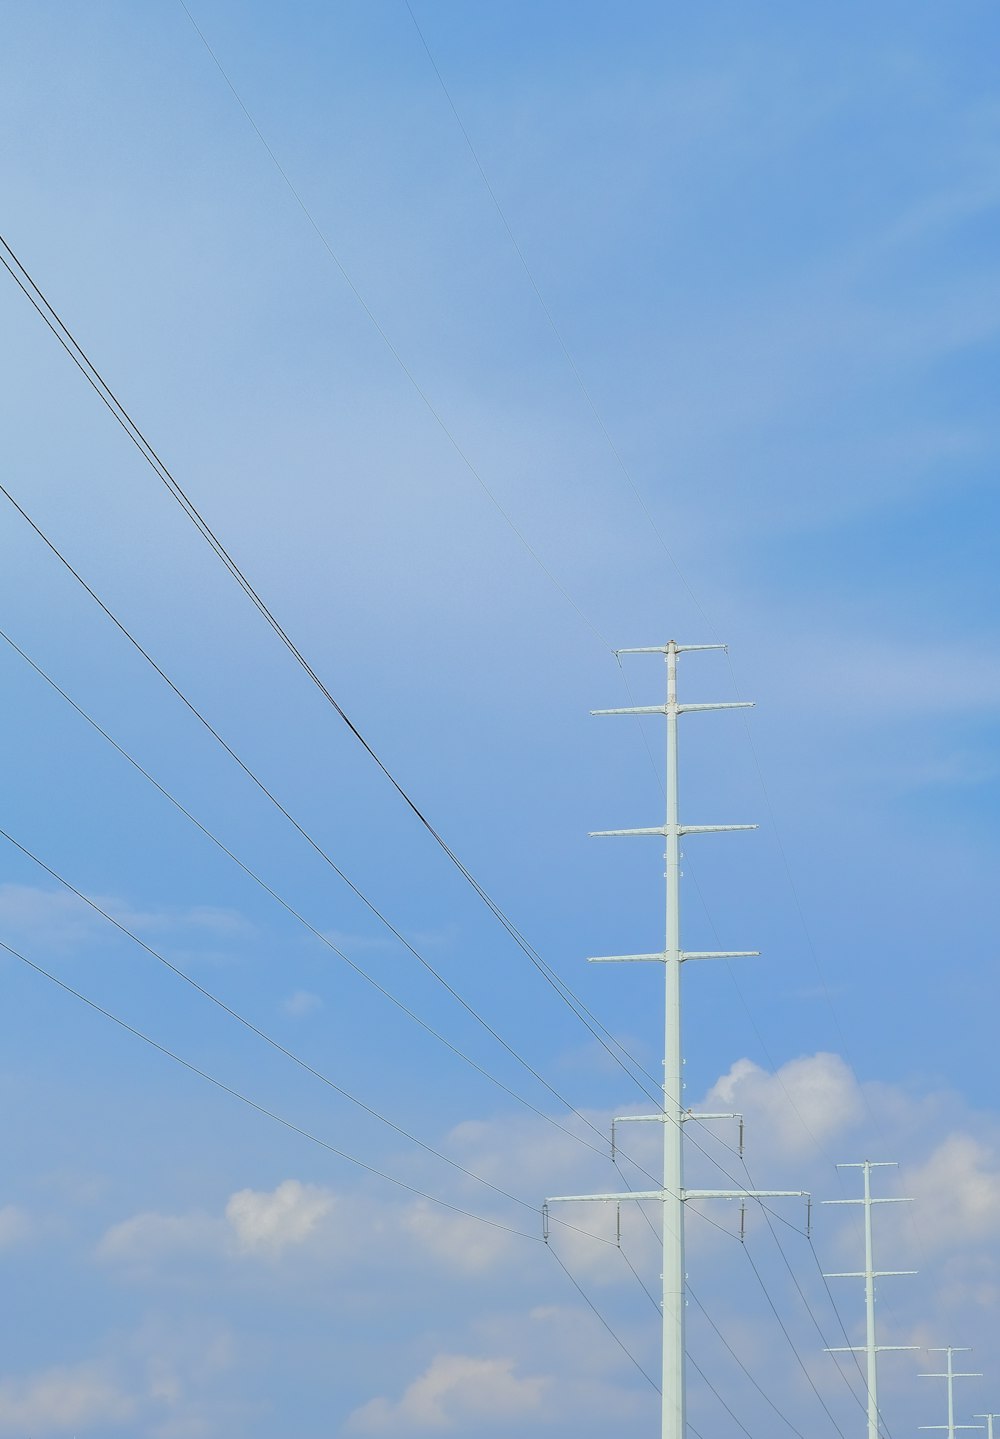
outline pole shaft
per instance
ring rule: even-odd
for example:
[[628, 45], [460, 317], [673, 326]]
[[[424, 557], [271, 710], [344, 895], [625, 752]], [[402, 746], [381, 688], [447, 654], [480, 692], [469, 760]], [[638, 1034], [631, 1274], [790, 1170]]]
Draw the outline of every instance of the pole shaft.
[[866, 1319], [868, 1439], [879, 1439], [879, 1414], [877, 1396], [877, 1363], [872, 1223], [871, 1164], [867, 1159], [864, 1163], [865, 1274]]
[[947, 1354], [948, 1417], [948, 1439], [954, 1439], [955, 1434], [954, 1411], [954, 1390], [953, 1353], [950, 1347]]
[[682, 1131], [683, 1091], [681, 1046], [680, 843], [678, 761], [677, 645], [672, 640], [667, 647], [666, 762], [666, 900], [664, 1073], [663, 1086], [664, 1126], [663, 1167], [662, 1386], [661, 1439], [685, 1439], [684, 1226]]

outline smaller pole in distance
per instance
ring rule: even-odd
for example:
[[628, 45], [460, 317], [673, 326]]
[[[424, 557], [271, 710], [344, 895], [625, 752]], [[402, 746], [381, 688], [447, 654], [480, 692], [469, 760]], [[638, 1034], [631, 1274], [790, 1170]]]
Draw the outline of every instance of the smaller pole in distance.
[[957, 1352], [970, 1352], [970, 1346], [944, 1346], [929, 1350], [928, 1352], [944, 1352], [947, 1357], [947, 1367], [945, 1373], [923, 1374], [918, 1377], [941, 1378], [947, 1380], [948, 1412], [948, 1423], [943, 1425], [924, 1425], [919, 1427], [923, 1430], [947, 1430], [948, 1439], [953, 1439], [957, 1430], [975, 1429], [980, 1430], [985, 1426], [979, 1425], [961, 1425], [955, 1423], [954, 1410], [954, 1383], [955, 1379], [982, 1377], [982, 1373], [962, 1372], [955, 1371], [953, 1365], [953, 1355]]
[[[859, 1163], [839, 1164], [837, 1168], [860, 1168], [863, 1172], [863, 1198], [822, 1201], [827, 1204], [862, 1204], [864, 1208], [865, 1270], [844, 1273], [826, 1274], [825, 1278], [862, 1278], [865, 1283], [866, 1341], [863, 1351], [867, 1359], [867, 1427], [868, 1439], [880, 1439], [882, 1424], [878, 1401], [877, 1378], [877, 1355], [884, 1349], [914, 1349], [918, 1346], [882, 1346], [877, 1343], [875, 1315], [875, 1279], [891, 1275], [912, 1274], [916, 1271], [878, 1271], [874, 1270], [872, 1211], [874, 1205], [913, 1201], [896, 1197], [874, 1198], [871, 1191], [871, 1172], [874, 1168], [895, 1167], [895, 1162], [875, 1162], [867, 1160]], [[857, 1352], [857, 1346], [843, 1346], [827, 1352]]]

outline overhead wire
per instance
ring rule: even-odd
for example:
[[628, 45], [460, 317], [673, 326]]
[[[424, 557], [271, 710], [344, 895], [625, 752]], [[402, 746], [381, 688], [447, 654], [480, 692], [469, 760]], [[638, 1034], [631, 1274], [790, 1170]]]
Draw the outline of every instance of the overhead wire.
[[717, 1336], [749, 1381], [774, 1412], [798, 1439], [806, 1439], [806, 1437], [792, 1422], [775, 1403], [763, 1388], [749, 1369], [689, 1284], [686, 1288], [686, 1293], [695, 1304]]
[[[595, 1153], [606, 1158], [606, 1151], [567, 1127], [554, 1117], [541, 1109], [457, 1046], [377, 980], [371, 973], [347, 954], [324, 932], [314, 925], [241, 859], [156, 779], [79, 705], [4, 631], [0, 629], [0, 636], [30, 667], [43, 680], [166, 800], [285, 911], [356, 974], [430, 1036], [476, 1072], [537, 1117]], [[601, 1132], [591, 1124], [591, 1128], [603, 1139]]]
[[446, 841], [347, 714], [189, 498], [7, 242], [0, 235], [0, 262], [172, 497], [296, 662], [356, 739], [425, 830], [549, 986], [617, 1064], [629, 1074], [628, 1063], [642, 1068], [520, 931]]
[[[542, 312], [621, 473], [674, 572], [713, 636], [717, 636], [717, 628], [670, 548], [609, 429], [530, 266], [427, 40], [410, 0], [402, 1], [486, 190]], [[782, 866], [799, 923], [846, 1061], [857, 1072], [823, 970], [782, 838], [748, 717], [743, 713], [741, 720]], [[726, 965], [766, 1055], [767, 1049], [728, 960]], [[862, 1099], [879, 1135], [885, 1143], [884, 1129], [862, 1086]], [[741, 699], [740, 688], [728, 646], [724, 652], [736, 699]], [[631, 703], [635, 705], [620, 657], [616, 654]], [[654, 773], [658, 774], [640, 722], [640, 729]], [[809, 1134], [814, 1137], [785, 1089], [790, 1104]], [[776, 1067], [768, 1056], [780, 1085], [785, 1088]], [[914, 1231], [920, 1241], [918, 1226], [913, 1225]]]
[[0, 949], [75, 999], [194, 1075], [268, 1119], [356, 1167], [413, 1195], [464, 1217], [535, 1242], [541, 1242], [540, 1236], [516, 1229], [502, 1222], [476, 1213], [421, 1189], [362, 1160], [254, 1100], [239, 1090], [207, 1072], [90, 998], [0, 938]]
[[[308, 665], [301, 653], [294, 647], [294, 645], [292, 644], [292, 642], [288, 639], [288, 637], [274, 619], [269, 610], [263, 605], [263, 603], [252, 589], [252, 587], [249, 587], [241, 571], [238, 570], [238, 568], [234, 566], [226, 551], [225, 552], [215, 539], [215, 537], [204, 523], [197, 511], [192, 507], [184, 494], [178, 486], [177, 489], [179, 491], [179, 494], [174, 492], [172, 488], [171, 491], [178, 502], [182, 504], [182, 507], [185, 511], [190, 519], [196, 524], [196, 527], [198, 527], [200, 531], [229, 570], [241, 585], [241, 587], [244, 587], [249, 596], [261, 611], [261, 612], [265, 617], [271, 623], [276, 632], [305, 670], [309, 676], [319, 687], [327, 699], [333, 706], [342, 719], [356, 737], [370, 754], [372, 758], [401, 795], [420, 821], [428, 830], [429, 832], [441, 847], [444, 850], [444, 852], [446, 853], [446, 855], [449, 857], [466, 879], [473, 885], [482, 900], [487, 904], [494, 914], [499, 919], [513, 939], [515, 939], [515, 942], [517, 942], [527, 955], [528, 950], [525, 948], [526, 941], [523, 941], [523, 936], [520, 936], [511, 927], [504, 917], [501, 916], [501, 912], [497, 908], [495, 908], [492, 902], [452, 850], [447, 845], [429, 823], [425, 817], [410, 798], [406, 791], [402, 789], [402, 787], [400, 786], [400, 784], [395, 780], [394, 776], [389, 771], [378, 756], [370, 747], [363, 737], [348, 718], [330, 692], [327, 690], [313, 670]], [[347, 275], [342, 266], [340, 267], [352, 289], [354, 289], [357, 298], [361, 301], [370, 317], [378, 328], [389, 347], [401, 365], [403, 365], [404, 371], [411, 380], [414, 385], [418, 390], [418, 393], [421, 395], [428, 407], [431, 410], [431, 412], [445, 430], [445, 433], [448, 434], [460, 455], [481, 484], [483, 483], [475, 468], [473, 467], [462, 450], [458, 447], [457, 442], [456, 443], [443, 423], [440, 418], [429, 402], [424, 394], [424, 393], [420, 390], [421, 389], [416, 385], [416, 382], [396, 352], [393, 348], [385, 333], [378, 324], [375, 318], [368, 309], [361, 296], [354, 286]], [[321, 239], [323, 239], [325, 244], [327, 244], [327, 249], [329, 249], [332, 256], [338, 263], [341, 264], [326, 241], [325, 238], [316, 225], [305, 206], [298, 195], [298, 193], [295, 191], [267, 143], [226, 75], [224, 69], [222, 72], [233, 92], [247, 116], [248, 119], [250, 122], [252, 124], [254, 129], [257, 132], [258, 136], [271, 156], [272, 159], [289, 185], [289, 187], [301, 205], [307, 216], [314, 225], [314, 228], [316, 228], [319, 234]], [[597, 411], [584, 384], [583, 384], [582, 378], [577, 370], [578, 377], [583, 389], [602, 427], [604, 430], [609, 443], [614, 451], [629, 482], [636, 493], [636, 497], [646, 512], [647, 516], [653, 528], [655, 530], [660, 541], [669, 556], [669, 552], [639, 491], [632, 481], [630, 476], [620, 456], [611, 439], [611, 437], [604, 426], [603, 421]], [[465, 133], [467, 141], [501, 216], [501, 218], [508, 230], [509, 234], [525, 266], [525, 269], [547, 314], [549, 314], [541, 295], [534, 283], [533, 277], [530, 271], [528, 268], [526, 263], [522, 255], [512, 232], [507, 224], [507, 221], [506, 221], [506, 217], [503, 215], [502, 209], [500, 207], [477, 156], [460, 117], [455, 109], [455, 114], [463, 131]], [[569, 596], [568, 592], [559, 584], [559, 582], [555, 579], [542, 563], [536, 552], [530, 546], [524, 537], [514, 524], [510, 518], [496, 500], [495, 497], [491, 494], [488, 489], [487, 489], [487, 494], [489, 494], [494, 503], [507, 522], [524, 545], [528, 551], [532, 555], [574, 607], [579, 610], [579, 608], [573, 600], [571, 596]], [[214, 52], [212, 52], [210, 46], [208, 46], [208, 43], [188, 10], [187, 6], [183, 4], [183, 0], [180, 2], [191, 20], [199, 34], [201, 35], [204, 42], [212, 55], [217, 65], [219, 63], [216, 57], [215, 57]], [[428, 55], [441, 83], [447, 97], [449, 99], [449, 103], [451, 103], [453, 111], [455, 108], [449, 93], [449, 94], [442, 78], [442, 79], [432, 56], [428, 48]], [[562, 981], [561, 980], [557, 980], [554, 982], [551, 976], [546, 976], [556, 989], [557, 993], [560, 993], [560, 997], [563, 998], [565, 1002], [570, 1003], [570, 1007], [573, 1008], [573, 1004], [567, 998], [558, 986], [562, 985]], [[408, 0], [404, 0], [404, 3], [406, 3], [407, 9], [409, 10], [413, 22], [423, 42], [426, 50], [427, 45], [426, 45], [426, 41], [424, 38], [419, 26], [414, 15]], [[788, 862], [787, 862], [787, 858], [784, 856], [784, 851], [782, 850], [782, 855], [784, 860], [786, 871], [788, 873], [788, 878], [789, 878], [789, 882], [792, 884], [794, 889], [794, 882], [790, 872], [789, 866], [788, 866]], [[563, 348], [565, 349], [565, 344], [562, 341], [558, 331], [555, 326], [553, 321], [551, 320], [551, 315], [549, 315], [550, 322], [553, 323], [553, 327], [557, 335], [560, 338], [560, 343], [563, 343]], [[566, 350], [567, 357], [573, 365], [574, 370], [576, 370], [575, 363], [572, 361], [572, 358]], [[490, 1031], [498, 1041], [503, 1044], [504, 1042], [492, 1030]], [[801, 906], [799, 906], [800, 909], [800, 918], [802, 919], [802, 923], [803, 923], [803, 926], [805, 926], [805, 919], [804, 919], [804, 914], [801, 913]], [[760, 776], [760, 780], [761, 780], [761, 783], [763, 787], [763, 777], [759, 768], [759, 762], [758, 762], [758, 772]], [[25, 292], [34, 305], [33, 297], [26, 290]], [[109, 408], [116, 414], [116, 418], [119, 418], [113, 406], [109, 404]], [[600, 636], [599, 632], [595, 630], [596, 633], [603, 643], [607, 643], [604, 641], [603, 636]], [[16, 274], [11, 271], [14, 278], [20, 284], [21, 283]], [[50, 323], [44, 313], [41, 311], [39, 313], [42, 313], [42, 318], [46, 319], [46, 323]], [[145, 445], [144, 437], [142, 437], [140, 432], [136, 432]], [[843, 1039], [843, 1032], [840, 1030], [839, 1021], [837, 1022], [841, 1037]], [[61, 343], [63, 343], [61, 336], [57, 332], [55, 332]], [[787, 1222], [779, 1215], [775, 1216], [783, 1221], [782, 1222]], [[676, 569], [676, 561], [673, 561], [673, 556], [670, 555], [672, 562], [674, 563]], [[818, 958], [817, 961], [817, 968], [822, 980], [822, 975], [818, 968]], [[107, 399], [102, 394], [102, 399], [105, 399], [105, 403], [108, 403]], [[578, 1011], [574, 1010], [576, 1012], [579, 1019], [581, 1016]], [[535, 1074], [535, 1077], [540, 1079], [538, 1075], [534, 1071], [532, 1071]], [[75, 356], [71, 353], [71, 358], [75, 359]], [[609, 1033], [606, 1030], [604, 1031], [605, 1034]], [[528, 957], [531, 958], [531, 954], [528, 954]], [[604, 1046], [607, 1049], [608, 1045], [606, 1044]], [[559, 1097], [561, 1102], [565, 1102]], [[7, 268], [10, 270], [10, 266], [8, 265]], [[755, 755], [755, 760], [756, 760], [756, 752], [754, 752]], [[545, 973], [544, 969], [540, 972]], [[219, 68], [222, 70], [222, 67], [219, 65]], [[845, 1054], [846, 1054], [846, 1045], [845, 1045]], [[545, 1083], [543, 1079], [540, 1082]], [[87, 376], [88, 379], [91, 377], [89, 375]], [[21, 288], [24, 289], [24, 286], [22, 285]], [[168, 488], [172, 487], [168, 484]], [[689, 592], [690, 592], [690, 587], [688, 586]], [[772, 820], [773, 820], [773, 812], [772, 812]], [[63, 322], [59, 321], [60, 325]], [[85, 375], [88, 372], [84, 371]], [[484, 485], [484, 490], [487, 487]], [[678, 573], [680, 573], [679, 568], [678, 568]], [[585, 616], [582, 617], [585, 619], [587, 618]], [[583, 612], [579, 611], [581, 615]], [[832, 1003], [831, 1003], [831, 1010], [832, 1010]], [[836, 1014], [834, 1017], [836, 1021]], [[118, 402], [115, 400], [116, 405]], [[46, 305], [49, 303], [46, 301]], [[38, 308], [38, 306], [36, 305], [36, 309]], [[50, 325], [50, 328], [54, 328]], [[98, 393], [102, 393], [98, 390]], [[751, 746], [752, 746], [752, 740], [751, 740]], [[599, 1038], [600, 1036], [594, 1036]], [[101, 381], [102, 384], [105, 382]], [[620, 1059], [618, 1062], [621, 1063]], [[693, 597], [693, 592], [691, 592]], [[591, 628], [594, 628], [592, 625]], [[405, 941], [401, 942], [406, 943]], [[734, 680], [735, 680], [735, 676], [734, 676]], [[350, 883], [349, 881], [347, 881], [348, 883]], [[828, 996], [828, 1000], [829, 1000], [829, 996]], [[609, 1053], [611, 1052], [611, 1051], [609, 1050]], [[869, 1105], [869, 1109], [870, 1109], [870, 1105]]]
[[[487, 173], [409, 0], [402, 0], [485, 187], [545, 317], [618, 466], [663, 551], [692, 602], [713, 633], [718, 630], [669, 547], [623, 457], [545, 299]], [[179, 3], [257, 137], [296, 202], [386, 346], [459, 455], [533, 559], [607, 649], [610, 644], [547, 567], [487, 486], [398, 352], [268, 142], [218, 56], [184, 0]], [[846, 1058], [853, 1067], [843, 1030], [833, 1005], [781, 837], [748, 721], [743, 715], [745, 731], [793, 901]], [[734, 690], [739, 698], [739, 687], [729, 650], [725, 651]], [[866, 1094], [863, 1099], [880, 1133], [882, 1129]], [[457, 861], [437, 834], [431, 831], [453, 861]], [[399, 791], [412, 807], [409, 796]], [[378, 757], [369, 751], [381, 768]]]
[[[463, 1175], [541, 1218], [541, 1209], [467, 1167], [417, 1136], [360, 1098], [271, 1035], [145, 941], [93, 898], [80, 889], [4, 829], [0, 827], [0, 837], [85, 905], [184, 983], [274, 1050], [371, 1117], [436, 1159]], [[566, 1223], [557, 1216], [550, 1216], [551, 1221], [598, 1239], [587, 1231]]]
[[[752, 1439], [750, 1433], [710, 1379], [691, 1354], [690, 1349], [686, 1348], [685, 1353], [688, 1361], [698, 1374], [709, 1389], [741, 1430]], [[662, 1315], [661, 1304], [652, 1293], [628, 1256], [623, 1245], [619, 1243], [618, 1248], [626, 1265], [638, 1283], [658, 1315]], [[767, 1395], [735, 1354], [728, 1342], [726, 1346], [737, 1361], [743, 1371], [762, 1395], [767, 1399]], [[805, 1439], [796, 1428], [787, 1419], [786, 1422], [799, 1439]], [[709, 1321], [721, 1339], [721, 1333], [711, 1320]], [[771, 1406], [780, 1415], [781, 1411], [768, 1399]]]
[[755, 1275], [766, 1300], [798, 1365], [840, 1439], [847, 1439], [819, 1390], [771, 1296], [747, 1245], [743, 1245], [743, 1249], [752, 1270]]
[[612, 1339], [656, 1393], [661, 1394], [662, 1390], [621, 1338], [594, 1302], [584, 1290], [562, 1259], [553, 1245], [549, 1243], [547, 1248], [574, 1288]]
[[[635, 497], [659, 543], [689, 596], [694, 602], [696, 607], [709, 624], [710, 630], [714, 628], [698, 598], [688, 581], [666, 542], [641, 492], [635, 483], [631, 474], [607, 427], [588, 387], [570, 351], [550, 309], [545, 300], [528, 263], [525, 255], [512, 229], [502, 206], [484, 168], [468, 131], [457, 108], [439, 67], [429, 46], [425, 35], [417, 19], [409, 0], [402, 0], [437, 79], [460, 130], [478, 171], [505, 230], [519, 260], [526, 276], [550, 327], [576, 379], [582, 393], [597, 422], [620, 469]], [[797, 890], [788, 859], [777, 826], [776, 819], [764, 779], [763, 773], [750, 728], [744, 715], [744, 726], [753, 759], [754, 765], [765, 801], [766, 808], [774, 831], [787, 881], [791, 890], [800, 922], [807, 939], [807, 943], [810, 950], [814, 965], [820, 980], [821, 986], [835, 1024], [845, 1057], [854, 1069], [842, 1027], [836, 1014], [825, 978], [819, 963], [817, 951], [807, 924], [804, 912]], [[811, 1138], [815, 1142], [815, 1137], [789, 1094], [773, 1061], [768, 1053], [761, 1034], [747, 1003], [742, 990], [732, 970], [732, 966], [727, 962], [727, 966], [734, 984], [746, 1010], [758, 1039], [765, 1051], [774, 1072], [778, 1078], [782, 1088], [793, 1110]], [[818, 1324], [795, 1277], [787, 1258], [774, 1231], [769, 1218], [767, 1222], [778, 1247], [793, 1279], [801, 1297], [818, 1328]], [[778, 1212], [770, 1209], [771, 1208], [759, 1201], [762, 1210], [768, 1215], [772, 1214], [778, 1220], [799, 1232], [796, 1226], [792, 1225]], [[739, 690], [733, 665], [727, 649], [726, 656], [734, 688], [739, 696]], [[827, 1290], [830, 1300], [838, 1321], [846, 1336], [846, 1330], [832, 1295], [827, 1284]], [[648, 744], [645, 739], [645, 733], [640, 724], [640, 728], [651, 764], [657, 773]], [[865, 1102], [874, 1121], [882, 1134], [881, 1128], [866, 1096]], [[629, 692], [630, 701], [634, 704], [628, 684], [620, 659], [616, 654], [626, 686]], [[822, 1270], [812, 1244], [811, 1236], [806, 1236], [821, 1274]], [[746, 1433], [744, 1427], [732, 1412], [717, 1395], [739, 1427]], [[222, 68], [203, 34], [203, 40], [221, 70]], [[238, 99], [248, 118], [253, 122], [242, 101], [237, 94]], [[235, 95], [235, 90], [224, 71], [222, 72]], [[258, 134], [259, 138], [263, 141], [263, 137], [254, 123], [254, 128]], [[274, 159], [273, 153], [264, 141], [265, 147]], [[708, 1153], [701, 1146], [696, 1144], [698, 1148], [702, 1149], [702, 1153]], [[628, 1260], [622, 1251], [630, 1268], [634, 1268]], [[642, 1283], [641, 1279], [636, 1273], [636, 1278]], [[187, 11], [187, 5], [183, 6]], [[725, 1146], [731, 1149], [733, 1146]], [[185, 0], [181, 0], [182, 5]]]
[[0, 492], [25, 520], [47, 547], [141, 656], [257, 788], [369, 911], [407, 951], [498, 1044], [530, 1073], [541, 1085], [592, 1129], [596, 1128], [490, 1025], [488, 1021], [447, 981], [336, 863], [329, 854], [299, 822], [172, 680], [97, 594], [1, 482]]
[[749, 1439], [753, 1439], [752, 1435], [720, 1393], [715, 1384], [711, 1381], [687, 1349], [686, 1354], [687, 1360], [695, 1370], [712, 1393], [740, 1429]]
[[[822, 1327], [805, 1293], [771, 1220], [770, 1215], [764, 1206], [760, 1206], [764, 1212], [765, 1221], [795, 1289], [821, 1341], [824, 1350], [829, 1350], [830, 1346]], [[866, 1405], [860, 1398], [839, 1364], [835, 1364], [834, 1369], [844, 1382], [853, 1399], [863, 1412], [867, 1412]], [[823, 1276], [824, 1285], [839, 1326], [847, 1338], [847, 1331], [829, 1286]], [[859, 1356], [855, 1353], [853, 1357], [861, 1380], [867, 1393], [867, 1377], [861, 1366]], [[809, 1234], [804, 1234], [813, 1257], [822, 1275], [822, 1270]], [[748, 1180], [753, 1185], [753, 1179], [744, 1159]]]

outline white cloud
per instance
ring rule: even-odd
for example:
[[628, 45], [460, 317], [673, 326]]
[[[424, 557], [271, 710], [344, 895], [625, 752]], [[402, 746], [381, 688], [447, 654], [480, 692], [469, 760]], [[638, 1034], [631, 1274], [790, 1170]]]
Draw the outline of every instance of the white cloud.
[[[6, 933], [26, 942], [33, 942], [61, 952], [69, 952], [85, 944], [97, 934], [108, 930], [107, 922], [85, 902], [65, 889], [7, 883], [0, 885], [0, 923]], [[91, 895], [93, 902], [124, 926], [138, 933], [153, 931], [175, 935], [190, 931], [220, 939], [243, 937], [252, 931], [252, 927], [238, 912], [211, 906], [195, 906], [189, 909], [137, 909], [121, 898], [98, 895]]]
[[233, 1194], [226, 1206], [226, 1218], [240, 1248], [245, 1251], [277, 1255], [290, 1246], [301, 1244], [310, 1238], [334, 1207], [334, 1197], [331, 1192], [320, 1187], [289, 1179], [270, 1192], [245, 1189]]
[[707, 1108], [730, 1108], [756, 1120], [755, 1143], [760, 1147], [759, 1139], [788, 1154], [803, 1153], [820, 1146], [857, 1124], [864, 1114], [864, 1095], [850, 1068], [839, 1055], [823, 1052], [789, 1061], [771, 1074], [748, 1059], [740, 1059], [713, 1086], [705, 1100]]
[[62, 952], [75, 948], [87, 939], [99, 923], [99, 918], [78, 899], [67, 891], [54, 891], [26, 885], [9, 883], [0, 885], [0, 919], [5, 933], [18, 941], [31, 941]]
[[286, 1014], [294, 1018], [301, 1018], [321, 1007], [323, 1002], [320, 997], [314, 993], [303, 990], [296, 990], [282, 1001], [281, 1008]]
[[420, 1377], [410, 1384], [398, 1401], [377, 1397], [353, 1412], [348, 1421], [349, 1427], [363, 1433], [397, 1432], [410, 1428], [438, 1432], [474, 1425], [479, 1428], [492, 1422], [505, 1422], [526, 1417], [538, 1410], [550, 1380], [541, 1376], [520, 1378], [514, 1374], [514, 1360], [482, 1358], [451, 1354], [438, 1354]]
[[11, 1204], [0, 1209], [0, 1249], [13, 1247], [30, 1237], [34, 1228], [31, 1218], [21, 1209]]
[[506, 1231], [448, 1211], [422, 1201], [407, 1211], [402, 1221], [404, 1230], [415, 1239], [425, 1251], [455, 1271], [466, 1274], [482, 1274], [502, 1263], [509, 1263], [518, 1249], [524, 1245], [524, 1240]]
[[127, 1396], [96, 1366], [87, 1364], [71, 1367], [52, 1368], [21, 1379], [0, 1380], [0, 1434], [37, 1436], [73, 1432], [78, 1428], [124, 1422], [131, 1417], [135, 1408], [133, 1400]]
[[220, 1222], [203, 1213], [175, 1216], [145, 1211], [109, 1227], [96, 1247], [99, 1259], [142, 1267], [185, 1252], [196, 1252], [218, 1245], [223, 1232]]
[[1000, 1213], [1000, 1157], [993, 1146], [969, 1133], [955, 1132], [938, 1145], [922, 1165], [907, 1170], [906, 1183], [918, 1206], [920, 1234], [925, 1247], [943, 1248], [965, 1246], [972, 1242], [994, 1238], [997, 1233], [997, 1218]]

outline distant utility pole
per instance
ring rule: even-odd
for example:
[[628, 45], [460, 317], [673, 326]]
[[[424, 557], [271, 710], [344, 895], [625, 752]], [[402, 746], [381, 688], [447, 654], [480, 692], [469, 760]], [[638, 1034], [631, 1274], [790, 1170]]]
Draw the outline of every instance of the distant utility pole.
[[972, 1417], [981, 1418], [987, 1420], [987, 1439], [994, 1439], [994, 1420], [1000, 1418], [1000, 1414], [979, 1414]]
[[865, 1282], [866, 1326], [866, 1346], [842, 1346], [826, 1351], [831, 1353], [850, 1352], [855, 1353], [864, 1352], [867, 1357], [867, 1391], [868, 1439], [881, 1439], [881, 1419], [877, 1395], [877, 1354], [882, 1351], [915, 1349], [919, 1346], [879, 1345], [876, 1340], [875, 1307], [875, 1279], [890, 1276], [915, 1274], [917, 1271], [876, 1271], [873, 1266], [872, 1205], [913, 1201], [895, 1197], [873, 1198], [871, 1192], [871, 1170], [877, 1167], [896, 1167], [894, 1162], [874, 1162], [866, 1160], [860, 1163], [837, 1164], [837, 1168], [859, 1168], [863, 1170], [864, 1190], [862, 1198], [827, 1200], [825, 1204], [864, 1205], [865, 1267], [863, 1271], [828, 1273], [825, 1278], [863, 1278]]
[[944, 1374], [923, 1374], [918, 1377], [941, 1378], [947, 1379], [948, 1411], [948, 1422], [944, 1425], [929, 1425], [919, 1426], [923, 1430], [947, 1430], [948, 1439], [953, 1439], [957, 1429], [983, 1429], [983, 1425], [956, 1425], [954, 1418], [954, 1380], [960, 1378], [982, 1377], [982, 1373], [962, 1373], [953, 1371], [953, 1354], [957, 1352], [970, 1352], [970, 1346], [948, 1346], [931, 1349], [927, 1352], [944, 1352], [947, 1356], [947, 1368]]
[[662, 1124], [663, 1140], [662, 1187], [650, 1191], [560, 1196], [547, 1200], [545, 1208], [552, 1203], [595, 1201], [655, 1201], [661, 1205], [663, 1248], [662, 1299], [662, 1372], [661, 1439], [686, 1439], [685, 1338], [685, 1282], [684, 1249], [685, 1207], [687, 1200], [715, 1198], [740, 1199], [774, 1196], [806, 1197], [806, 1191], [694, 1190], [683, 1187], [683, 1124], [690, 1119], [740, 1117], [696, 1114], [684, 1109], [681, 1034], [681, 967], [684, 961], [757, 955], [755, 951], [710, 952], [681, 950], [680, 885], [681, 838], [686, 835], [755, 829], [756, 825], [680, 824], [678, 786], [678, 719], [682, 713], [750, 707], [743, 702], [707, 703], [679, 703], [677, 697], [677, 657], [683, 652], [726, 648], [722, 645], [680, 645], [673, 641], [664, 646], [618, 651], [618, 654], [664, 654], [667, 673], [666, 704], [644, 707], [593, 711], [597, 714], [662, 715], [666, 717], [666, 817], [663, 826], [598, 832], [602, 836], [634, 835], [664, 837], [666, 868], [665, 947], [661, 952], [600, 957], [596, 962], [659, 962], [665, 967], [664, 1069], [662, 1110], [653, 1115], [624, 1116], [614, 1122], [650, 1120]]

